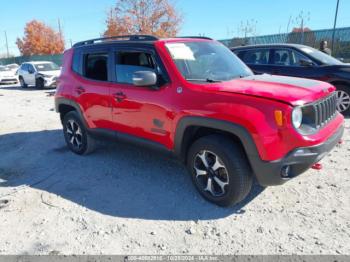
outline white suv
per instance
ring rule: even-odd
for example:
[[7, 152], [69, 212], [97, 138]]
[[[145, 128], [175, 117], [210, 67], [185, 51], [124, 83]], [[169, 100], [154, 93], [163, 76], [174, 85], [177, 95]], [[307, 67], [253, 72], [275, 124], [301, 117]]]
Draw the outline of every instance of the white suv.
[[21, 65], [18, 71], [18, 77], [22, 88], [29, 86], [34, 86], [37, 88], [42, 89], [46, 87], [56, 87], [56, 82], [57, 78], [60, 74], [60, 67], [53, 62], [41, 61], [37, 61], [33, 62], [26, 62]]

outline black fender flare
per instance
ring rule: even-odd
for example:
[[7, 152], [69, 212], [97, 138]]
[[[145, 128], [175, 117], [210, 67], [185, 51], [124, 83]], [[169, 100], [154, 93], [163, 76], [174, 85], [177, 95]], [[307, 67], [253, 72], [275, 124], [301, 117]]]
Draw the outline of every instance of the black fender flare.
[[86, 128], [88, 128], [88, 124], [87, 123], [80, 107], [77, 103], [71, 100], [66, 98], [60, 97], [55, 99], [55, 110], [57, 113], [61, 113], [59, 109], [61, 105], [67, 105], [73, 107], [75, 110], [79, 115], [79, 116]]
[[227, 132], [239, 138], [244, 148], [248, 158], [254, 157], [254, 158], [259, 156], [257, 148], [255, 143], [252, 137], [246, 128], [242, 126], [228, 121], [215, 119], [204, 117], [191, 116], [187, 116], [180, 119], [177, 125], [174, 140], [174, 152], [177, 157], [181, 158], [185, 157], [184, 152], [185, 148], [183, 148], [184, 135], [187, 128], [195, 126], [196, 127], [205, 127]]

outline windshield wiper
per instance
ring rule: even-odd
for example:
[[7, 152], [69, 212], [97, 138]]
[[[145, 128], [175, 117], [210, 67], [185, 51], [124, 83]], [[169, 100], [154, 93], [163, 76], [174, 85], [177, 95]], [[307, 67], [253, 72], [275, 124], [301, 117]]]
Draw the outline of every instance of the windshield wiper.
[[186, 78], [187, 81], [192, 81], [205, 82], [212, 83], [223, 82], [219, 80], [210, 79], [212, 78], [200, 79], [190, 78]]

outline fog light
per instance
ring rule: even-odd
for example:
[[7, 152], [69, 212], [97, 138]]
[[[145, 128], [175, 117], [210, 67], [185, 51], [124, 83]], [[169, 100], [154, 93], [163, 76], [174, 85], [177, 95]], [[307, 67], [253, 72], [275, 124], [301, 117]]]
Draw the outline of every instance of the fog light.
[[281, 177], [283, 178], [287, 178], [289, 177], [290, 167], [291, 166], [283, 166], [281, 170]]

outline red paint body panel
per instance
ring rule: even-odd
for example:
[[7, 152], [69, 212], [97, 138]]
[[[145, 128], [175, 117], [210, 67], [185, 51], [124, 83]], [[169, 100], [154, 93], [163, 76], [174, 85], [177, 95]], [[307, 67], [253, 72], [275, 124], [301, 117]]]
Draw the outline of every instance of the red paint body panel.
[[[339, 114], [317, 133], [309, 136], [303, 136], [294, 129], [291, 123], [291, 112], [294, 106], [312, 102], [328, 95], [335, 90], [330, 84], [318, 81], [310, 87], [302, 87], [297, 85], [273, 83], [268, 81], [239, 79], [218, 83], [195, 84], [187, 82], [183, 77], [172, 60], [165, 45], [167, 42], [206, 41], [210, 40], [188, 39], [168, 39], [156, 41], [154, 45], [157, 52], [161, 59], [170, 78], [170, 82], [159, 90], [137, 87], [130, 85], [87, 80], [73, 72], [70, 67], [73, 53], [72, 49], [65, 52], [62, 75], [60, 77], [56, 97], [65, 97], [74, 101], [80, 105], [84, 117], [90, 128], [104, 128], [125, 133], [157, 142], [172, 150], [174, 146], [176, 127], [181, 118], [187, 116], [197, 116], [228, 121], [240, 125], [249, 131], [257, 147], [259, 156], [262, 160], [271, 161], [279, 159], [295, 148], [316, 145], [325, 141], [334, 134], [343, 123], [343, 116]], [[284, 127], [278, 127], [274, 120], [274, 110], [281, 110], [284, 115]], [[126, 97], [122, 102], [118, 102], [112, 94], [123, 92]], [[84, 87], [85, 93], [79, 95], [75, 90], [80, 86]], [[161, 119], [160, 130], [155, 126], [154, 119]], [[182, 93], [177, 92], [178, 87], [182, 87]]]

